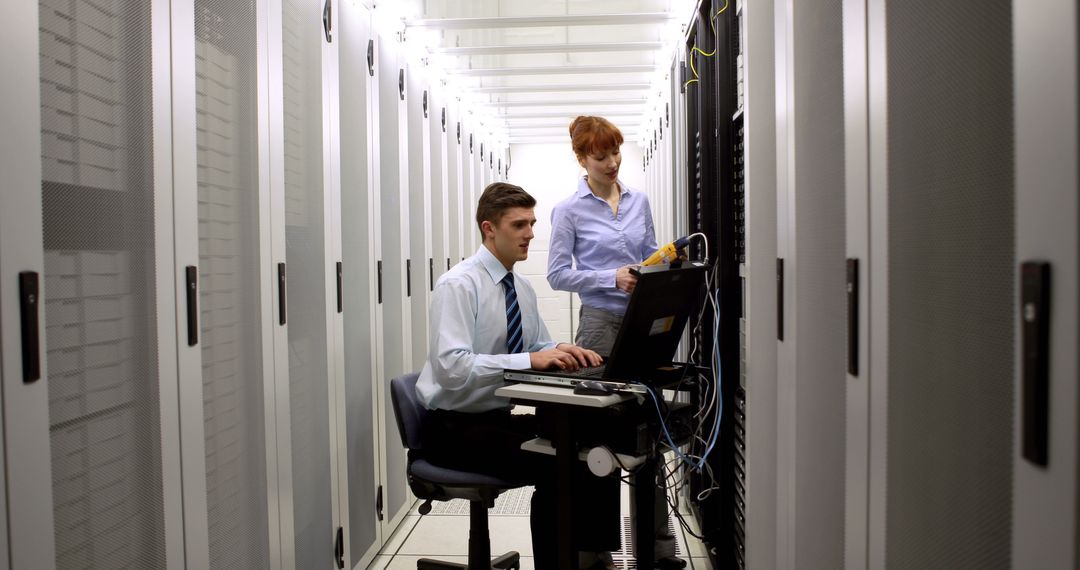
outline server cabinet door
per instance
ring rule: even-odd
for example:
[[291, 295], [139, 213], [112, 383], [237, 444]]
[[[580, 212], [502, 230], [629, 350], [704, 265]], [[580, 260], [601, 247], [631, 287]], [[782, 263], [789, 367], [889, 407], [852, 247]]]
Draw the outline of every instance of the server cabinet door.
[[279, 11], [272, 12], [272, 17], [280, 19], [280, 26], [270, 25], [271, 33], [281, 33], [268, 43], [280, 50], [280, 59], [271, 55], [271, 69], [280, 64], [280, 82], [273, 80], [271, 89], [280, 89], [280, 96], [271, 96], [272, 103], [280, 100], [281, 114], [272, 111], [271, 120], [281, 121], [271, 132], [271, 143], [278, 141], [278, 154], [271, 154], [271, 164], [280, 163], [279, 177], [283, 194], [284, 256], [274, 256], [284, 262], [273, 269], [285, 294], [277, 321], [287, 334], [287, 383], [277, 383], [278, 400], [287, 402], [286, 410], [279, 409], [279, 469], [286, 468], [288, 475], [281, 483], [281, 491], [291, 498], [291, 505], [283, 507], [281, 540], [284, 566], [302, 568], [330, 568], [334, 563], [334, 506], [336, 499], [332, 470], [329, 394], [330, 384], [327, 283], [331, 274], [326, 262], [327, 243], [324, 207], [326, 179], [323, 162], [328, 151], [325, 136], [329, 118], [325, 111], [323, 45], [326, 40], [323, 18], [323, 0], [282, 0]]
[[444, 101], [439, 91], [429, 85], [428, 92], [428, 118], [430, 170], [431, 252], [431, 271], [429, 289], [438, 278], [447, 271], [446, 261], [449, 257], [449, 219], [447, 160], [445, 124], [446, 118]]
[[447, 248], [448, 261], [447, 269], [458, 263], [465, 255], [462, 240], [463, 229], [473, 225], [463, 209], [462, 202], [461, 125], [456, 102], [452, 100], [446, 100], [447, 113], [446, 142], [447, 212], [448, 235]]
[[376, 80], [371, 74], [385, 73], [379, 66], [368, 66], [367, 51], [376, 39], [372, 26], [370, 10], [352, 1], [339, 4], [336, 41], [340, 42], [337, 90], [338, 117], [334, 127], [338, 130], [339, 146], [335, 153], [342, 157], [340, 173], [341, 201], [340, 215], [342, 262], [342, 312], [344, 320], [344, 374], [346, 449], [349, 524], [346, 535], [350, 553], [347, 568], [365, 568], [378, 550], [382, 536], [376, 510], [380, 466], [376, 445], [379, 421], [376, 397], [383, 378], [378, 346], [381, 328], [381, 307], [377, 299], [375, 267], [379, 254], [377, 221], [380, 203], [375, 175], [377, 156], [373, 154], [373, 142], [378, 143], [377, 118], [371, 115]]
[[[870, 453], [868, 567], [1000, 568], [1009, 566], [1012, 529], [1010, 495], [1013, 489], [1013, 391], [1017, 268], [1016, 259], [1012, 44], [999, 40], [1012, 34], [1012, 6], [964, 2], [912, 15], [888, 8], [879, 0], [869, 0], [867, 9], [870, 179]], [[950, 32], [959, 25], [965, 28], [964, 35]]]
[[0, 425], [6, 466], [0, 472], [0, 567], [4, 569], [36, 566], [44, 568], [55, 568], [55, 546], [50, 461], [49, 398], [45, 346], [44, 311], [40, 303], [45, 281], [42, 243], [42, 140], [41, 109], [37, 99], [41, 91], [39, 55], [39, 4], [24, 2], [7, 6], [1, 11], [12, 24], [0, 38], [0, 65], [5, 71], [5, 80], [0, 83], [0, 121], [5, 133], [0, 139], [0, 195], [0, 382], [2, 386], [2, 421]]
[[408, 131], [407, 152], [407, 161], [409, 197], [407, 205], [410, 219], [408, 226], [410, 249], [409, 258], [411, 262], [409, 312], [412, 325], [411, 338], [412, 349], [411, 370], [421, 370], [427, 357], [428, 329], [428, 307], [431, 289], [429, 274], [432, 270], [432, 242], [434, 233], [432, 209], [432, 162], [429, 123], [431, 119], [426, 107], [429, 102], [426, 83], [422, 78], [420, 68], [415, 68], [415, 72], [406, 74], [406, 102]]
[[[380, 183], [383, 284], [383, 340], [384, 370], [383, 387], [387, 387], [390, 379], [412, 371], [411, 288], [407, 274], [413, 270], [410, 254], [408, 195], [408, 134], [404, 58], [400, 52], [402, 47], [395, 37], [381, 36], [378, 51], [378, 60], [382, 73], [377, 75], [379, 96]], [[398, 436], [388, 389], [382, 391], [382, 444], [384, 453], [383, 499], [385, 528], [392, 528], [406, 512], [411, 497], [407, 487], [405, 451]]]
[[[1080, 563], [1077, 543], [1080, 521], [1077, 511], [1078, 471], [1078, 364], [1078, 262], [1080, 255], [1078, 188], [1080, 184], [1076, 158], [1078, 151], [1078, 46], [1079, 38], [1077, 6], [1073, 2], [1013, 3], [1013, 72], [1015, 123], [1016, 237], [1016, 266], [1025, 268], [1014, 279], [1018, 304], [1012, 311], [1013, 328], [1016, 332], [1013, 420], [1012, 563], [1015, 568], [1076, 568]], [[1047, 275], [1039, 275], [1045, 262]]]
[[275, 456], [267, 433], [273, 431], [273, 342], [269, 237], [270, 230], [267, 146], [260, 134], [266, 130], [266, 5], [237, 5], [221, 0], [196, 0], [173, 3], [173, 102], [176, 236], [195, 235], [197, 239], [179, 239], [175, 243], [179, 315], [186, 315], [178, 330], [183, 468], [185, 491], [185, 533], [188, 567], [230, 568], [248, 564], [279, 569], [277, 468], [267, 459]]
[[845, 199], [843, 150], [844, 143], [842, 29], [841, 4], [835, 1], [813, 9], [798, 5], [787, 21], [782, 71], [785, 75], [784, 106], [795, 111], [781, 120], [787, 155], [779, 182], [778, 239], [783, 265], [783, 336], [779, 348], [779, 417], [777, 474], [779, 478], [778, 517], [782, 522], [778, 539], [780, 568], [812, 567], [831, 568], [843, 566], [844, 462], [844, 400], [835, 396], [845, 391]]
[[870, 412], [869, 401], [872, 377], [869, 362], [869, 313], [870, 283], [866, 277], [870, 266], [869, 174], [870, 156], [865, 141], [869, 138], [866, 0], [844, 0], [843, 11], [845, 161], [846, 256], [852, 268], [847, 285], [851, 288], [847, 310], [849, 329], [846, 359], [857, 366], [848, 367], [846, 379], [845, 418], [845, 510], [844, 561], [847, 568], [866, 568], [868, 563], [868, 530], [866, 519], [868, 513]]
[[[26, 295], [45, 305], [39, 316], [41, 379], [30, 382], [4, 374], [5, 432], [20, 439], [6, 442], [12, 566], [19, 568], [61, 567], [180, 567], [184, 566], [177, 397], [173, 255], [171, 143], [169, 85], [169, 7], [167, 2], [62, 3], [43, 1], [35, 14], [10, 19], [14, 38], [35, 41], [21, 45], [19, 61], [4, 69], [25, 72], [26, 97], [5, 98], [4, 113], [19, 113], [15, 127], [40, 115], [35, 133], [4, 132], [16, 160], [31, 145], [39, 155], [3, 169], [14, 176], [31, 174], [32, 183], [4, 195], [4, 200], [21, 200], [16, 210], [4, 206], [4, 227], [26, 225], [19, 239], [18, 271], [40, 271], [36, 286], [24, 283]], [[5, 304], [5, 320], [19, 314], [18, 306]], [[45, 466], [40, 462], [47, 438], [51, 455]], [[19, 359], [5, 350], [5, 362]], [[33, 526], [36, 537], [21, 534]]]

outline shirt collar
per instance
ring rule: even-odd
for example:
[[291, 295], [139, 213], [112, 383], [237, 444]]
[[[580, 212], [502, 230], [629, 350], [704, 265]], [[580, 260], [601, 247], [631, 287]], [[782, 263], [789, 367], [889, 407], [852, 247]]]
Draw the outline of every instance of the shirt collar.
[[495, 284], [499, 283], [509, 271], [503, 265], [485, 245], [481, 244], [476, 254], [480, 262], [492, 279]]
[[[586, 197], [591, 195], [595, 197], [587, 183], [587, 176], [582, 176], [579, 180], [578, 189], [576, 195], [580, 198]], [[617, 183], [620, 190], [620, 196], [625, 196], [631, 192], [627, 185], [622, 182], [621, 179], [617, 179]]]

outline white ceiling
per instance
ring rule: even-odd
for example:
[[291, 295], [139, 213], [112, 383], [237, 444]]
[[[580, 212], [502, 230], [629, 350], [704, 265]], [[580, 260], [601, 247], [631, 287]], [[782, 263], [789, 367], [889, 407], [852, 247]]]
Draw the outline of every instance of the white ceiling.
[[647, 113], [646, 105], [664, 83], [673, 51], [682, 38], [682, 24], [693, 11], [693, 0], [398, 0], [407, 41], [424, 49], [430, 67], [445, 73], [444, 80], [458, 91], [470, 93], [473, 101], [506, 124], [509, 142], [565, 141], [570, 120], [581, 113], [606, 116], [622, 129], [627, 139], [634, 140]]

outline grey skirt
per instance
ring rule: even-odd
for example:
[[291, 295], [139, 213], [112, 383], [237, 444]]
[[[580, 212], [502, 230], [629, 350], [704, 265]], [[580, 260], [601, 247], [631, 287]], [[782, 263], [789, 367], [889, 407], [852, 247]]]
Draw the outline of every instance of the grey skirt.
[[575, 337], [575, 344], [581, 347], [595, 351], [600, 354], [606, 356], [610, 355], [620, 326], [624, 316], [606, 310], [594, 308], [582, 305], [579, 314], [579, 322]]

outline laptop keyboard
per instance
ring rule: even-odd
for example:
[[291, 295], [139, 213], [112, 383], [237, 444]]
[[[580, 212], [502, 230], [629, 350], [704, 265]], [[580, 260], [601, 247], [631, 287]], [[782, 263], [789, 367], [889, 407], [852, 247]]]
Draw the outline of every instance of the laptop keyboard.
[[576, 376], [588, 377], [592, 378], [594, 377], [598, 378], [602, 377], [606, 367], [605, 365], [600, 365], [600, 366], [580, 368], [572, 373]]

